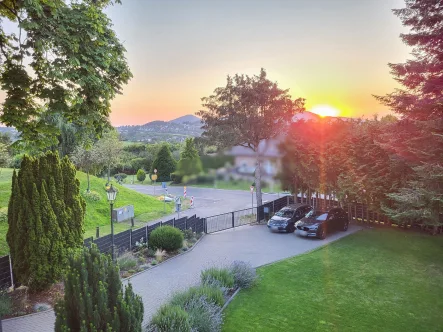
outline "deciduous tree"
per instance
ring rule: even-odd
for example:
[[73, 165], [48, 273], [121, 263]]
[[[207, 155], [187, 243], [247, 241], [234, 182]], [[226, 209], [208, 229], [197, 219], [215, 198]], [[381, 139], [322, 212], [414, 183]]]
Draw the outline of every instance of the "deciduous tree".
[[242, 75], [228, 76], [226, 86], [215, 89], [213, 95], [202, 99], [204, 109], [197, 113], [202, 119], [204, 132], [203, 136], [208, 138], [218, 146], [223, 148], [239, 145], [250, 149], [256, 153], [256, 166], [255, 177], [257, 201], [258, 205], [262, 205], [261, 180], [262, 157], [259, 148], [260, 142], [274, 138], [285, 132], [295, 113], [304, 111], [304, 99], [298, 99], [292, 100], [287, 90], [282, 90], [276, 83], [269, 80], [265, 70], [261, 69], [260, 74], [252, 76]]
[[0, 39], [1, 89], [7, 94], [0, 110], [0, 121], [6, 125], [15, 127], [21, 134], [21, 138], [39, 148], [56, 144], [59, 131], [55, 125], [45, 120], [48, 115], [58, 114], [67, 122], [100, 134], [108, 125], [108, 118], [110, 111], [110, 102], [132, 76], [125, 58], [125, 50], [112, 29], [112, 24], [103, 9], [117, 1], [107, 0], [92, 1], [88, 0], [70, 1], [46, 0], [26, 1], [6, 0], [0, 2], [0, 16], [2, 20], [8, 20], [15, 24], [17, 33], [8, 33], [1, 25], [0, 30]]

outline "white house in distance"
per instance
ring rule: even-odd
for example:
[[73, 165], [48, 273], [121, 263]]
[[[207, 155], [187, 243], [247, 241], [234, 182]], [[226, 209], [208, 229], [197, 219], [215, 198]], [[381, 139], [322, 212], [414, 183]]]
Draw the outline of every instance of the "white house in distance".
[[[282, 156], [278, 148], [279, 144], [284, 141], [284, 134], [274, 139], [261, 141], [259, 145], [259, 152], [261, 153], [263, 162], [262, 165], [262, 180], [270, 183], [274, 182], [274, 177], [277, 175], [281, 168], [281, 158]], [[240, 146], [235, 146], [226, 153], [234, 157], [234, 167], [238, 176], [250, 179], [252, 179], [256, 168], [256, 153], [248, 148]], [[302, 119], [306, 121], [311, 120], [319, 120], [319, 115], [309, 112], [303, 112], [294, 116], [293, 121]]]

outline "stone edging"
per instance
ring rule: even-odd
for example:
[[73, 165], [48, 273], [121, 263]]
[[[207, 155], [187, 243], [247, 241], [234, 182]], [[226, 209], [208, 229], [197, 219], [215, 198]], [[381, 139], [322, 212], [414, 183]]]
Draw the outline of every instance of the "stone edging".
[[[156, 265], [144, 270], [130, 276], [130, 277], [123, 279], [121, 279], [122, 284], [123, 283], [130, 280], [131, 278], [157, 267], [173, 259], [192, 251], [197, 244], [205, 237], [204, 233], [194, 244], [190, 249], [175, 256]], [[21, 316], [14, 317], [6, 319], [2, 319], [2, 321], [11, 321], [15, 320], [24, 319], [28, 317], [39, 315], [49, 314], [52, 311], [55, 316], [55, 312], [53, 308], [51, 308], [51, 309], [39, 312], [37, 312]]]
[[220, 311], [223, 312], [224, 310], [228, 305], [234, 298], [238, 293], [241, 289], [240, 286], [231, 296], [226, 302], [223, 306]]

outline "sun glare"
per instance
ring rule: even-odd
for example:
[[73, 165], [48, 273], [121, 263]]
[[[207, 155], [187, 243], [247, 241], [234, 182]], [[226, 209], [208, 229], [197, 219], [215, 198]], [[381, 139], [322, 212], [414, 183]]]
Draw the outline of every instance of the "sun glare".
[[317, 105], [313, 107], [312, 107], [310, 111], [313, 113], [320, 115], [321, 117], [330, 116], [338, 116], [340, 112], [339, 110], [331, 106], [327, 105]]

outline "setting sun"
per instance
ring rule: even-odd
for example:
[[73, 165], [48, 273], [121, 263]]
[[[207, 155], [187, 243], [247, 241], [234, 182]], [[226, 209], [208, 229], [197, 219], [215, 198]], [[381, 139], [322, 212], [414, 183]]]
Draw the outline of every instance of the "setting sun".
[[338, 116], [340, 113], [341, 112], [337, 109], [331, 106], [327, 105], [317, 105], [313, 107], [312, 107], [310, 111], [313, 113], [320, 115], [321, 117], [330, 116]]

